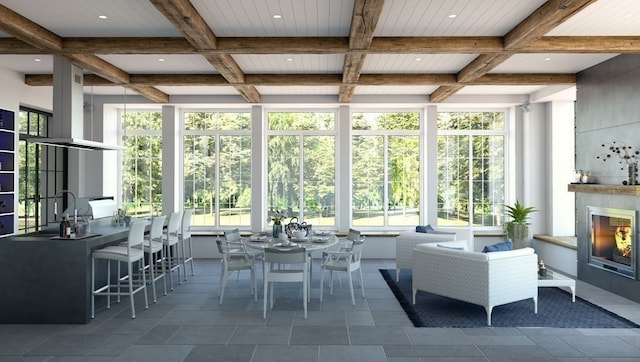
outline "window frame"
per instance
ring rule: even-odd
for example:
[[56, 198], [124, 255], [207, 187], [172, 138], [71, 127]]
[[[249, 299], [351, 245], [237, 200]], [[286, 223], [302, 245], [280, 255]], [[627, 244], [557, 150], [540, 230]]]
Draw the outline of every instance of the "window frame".
[[[349, 113], [349, 134], [344, 136], [348, 138], [349, 150], [349, 167], [350, 187], [343, 191], [348, 193], [349, 197], [348, 211], [348, 218], [349, 226], [353, 228], [353, 151], [353, 138], [355, 135], [376, 136], [382, 136], [384, 139], [384, 161], [383, 199], [384, 209], [383, 216], [384, 224], [380, 226], [357, 226], [358, 230], [369, 231], [394, 231], [407, 229], [409, 226], [401, 225], [389, 225], [389, 198], [390, 194], [389, 187], [390, 183], [389, 176], [389, 137], [398, 136], [405, 136], [418, 137], [419, 143], [418, 151], [419, 153], [419, 189], [420, 195], [418, 209], [418, 223], [423, 223], [425, 218], [425, 206], [426, 202], [425, 179], [426, 156], [425, 152], [427, 140], [425, 135], [426, 109], [413, 107], [399, 108], [392, 107], [370, 108], [352, 107]], [[353, 127], [353, 116], [358, 113], [389, 113], [393, 114], [402, 113], [417, 113], [419, 118], [419, 128], [415, 130], [355, 130]]]
[[[508, 204], [512, 198], [510, 190], [513, 188], [512, 181], [512, 175], [511, 152], [513, 152], [512, 142], [514, 138], [512, 134], [512, 128], [513, 116], [509, 107], [474, 107], [450, 108], [448, 107], [438, 108], [436, 114], [436, 135], [434, 141], [436, 144], [436, 151], [439, 152], [437, 144], [439, 136], [445, 135], [461, 135], [470, 136], [469, 142], [472, 143], [472, 136], [502, 136], [504, 140], [503, 143], [503, 149], [504, 161], [503, 165], [504, 181], [504, 204]], [[500, 130], [442, 130], [437, 127], [437, 115], [441, 113], [488, 113], [486, 112], [500, 113], [504, 113], [504, 129]], [[504, 221], [504, 206], [500, 209], [499, 214], [498, 225], [492, 226], [473, 225], [473, 213], [474, 209], [473, 198], [473, 183], [469, 179], [468, 186], [468, 192], [469, 194], [467, 207], [470, 211], [469, 222], [465, 225], [456, 226], [452, 225], [438, 225], [438, 206], [437, 197], [439, 180], [436, 175], [436, 184], [434, 188], [436, 195], [434, 208], [436, 217], [434, 221], [437, 226], [448, 229], [467, 229], [478, 230], [482, 232], [497, 232], [502, 233], [502, 224]], [[440, 155], [436, 153], [435, 157], [436, 170], [439, 167], [438, 162]], [[470, 146], [468, 156], [471, 161], [473, 158], [473, 150]], [[469, 167], [474, 166], [470, 162]]]

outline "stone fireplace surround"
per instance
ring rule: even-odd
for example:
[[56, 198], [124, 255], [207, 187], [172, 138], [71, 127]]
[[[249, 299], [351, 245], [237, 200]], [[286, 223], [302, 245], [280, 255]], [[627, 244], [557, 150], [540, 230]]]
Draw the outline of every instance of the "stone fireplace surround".
[[[624, 209], [640, 211], [640, 196], [635, 196], [638, 190], [640, 195], [640, 186], [631, 186], [603, 185], [586, 185], [581, 186], [570, 185], [569, 190], [576, 192], [576, 208], [577, 262], [578, 279], [599, 287], [634, 301], [640, 302], [640, 281], [629, 278], [588, 264], [590, 237], [587, 210], [587, 206], [593, 206], [605, 208]], [[636, 271], [640, 266], [636, 257]], [[638, 226], [635, 234], [638, 241]]]

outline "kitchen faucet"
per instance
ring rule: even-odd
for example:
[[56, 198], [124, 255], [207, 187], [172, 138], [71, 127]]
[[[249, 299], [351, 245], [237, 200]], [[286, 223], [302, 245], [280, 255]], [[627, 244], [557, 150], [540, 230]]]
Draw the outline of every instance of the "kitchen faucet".
[[74, 193], [68, 190], [60, 190], [54, 197], [54, 220], [57, 219], [57, 199], [58, 195], [62, 195], [65, 193], [67, 193], [71, 195], [73, 199], [74, 217], [74, 221], [77, 225], [77, 214], [76, 201], [76, 197]]

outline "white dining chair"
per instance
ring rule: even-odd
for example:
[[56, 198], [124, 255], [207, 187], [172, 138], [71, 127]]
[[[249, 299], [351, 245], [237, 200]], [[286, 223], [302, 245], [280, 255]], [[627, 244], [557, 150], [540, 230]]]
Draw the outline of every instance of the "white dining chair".
[[255, 263], [253, 259], [246, 252], [243, 244], [229, 244], [226, 240], [218, 239], [216, 242], [218, 250], [221, 255], [221, 270], [220, 281], [218, 290], [219, 304], [223, 303], [224, 294], [229, 273], [234, 271], [249, 270], [251, 273], [251, 294], [254, 295], [254, 300], [257, 301], [257, 289]]
[[333, 295], [333, 284], [334, 271], [342, 272], [346, 272], [347, 274], [352, 304], [355, 305], [355, 301], [352, 276], [352, 273], [356, 271], [359, 273], [359, 279], [363, 298], [365, 298], [365, 293], [361, 265], [361, 257], [365, 239], [360, 237], [360, 233], [350, 233], [346, 242], [341, 243], [337, 251], [328, 251], [323, 253], [323, 259], [321, 263], [320, 301], [323, 302], [324, 280], [324, 270], [330, 270], [330, 294]]
[[[267, 301], [269, 298], [269, 309], [273, 309], [274, 293], [273, 284], [279, 282], [302, 282], [303, 290], [303, 300], [304, 318], [307, 319], [307, 304], [309, 289], [309, 260], [306, 249], [302, 247], [279, 248], [275, 247], [269, 247], [264, 250], [263, 276], [264, 284], [263, 318], [266, 319], [267, 313]], [[284, 268], [279, 267], [286, 264]]]

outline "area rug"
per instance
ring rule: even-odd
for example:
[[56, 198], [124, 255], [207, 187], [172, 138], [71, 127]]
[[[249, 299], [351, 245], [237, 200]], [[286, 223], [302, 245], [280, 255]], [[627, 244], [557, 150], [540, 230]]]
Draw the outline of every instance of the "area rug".
[[[494, 307], [492, 314], [492, 327], [536, 327], [559, 328], [639, 328], [640, 326], [630, 321], [576, 296], [575, 303], [571, 301], [571, 294], [561, 289], [544, 287], [538, 289], [538, 314], [534, 313], [533, 301], [529, 299]], [[411, 272], [402, 271], [400, 281], [396, 284], [395, 277], [395, 269], [379, 269], [382, 275], [415, 327], [464, 328], [474, 328], [487, 327], [484, 307], [421, 291], [416, 294], [416, 304], [412, 305]]]

